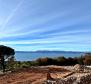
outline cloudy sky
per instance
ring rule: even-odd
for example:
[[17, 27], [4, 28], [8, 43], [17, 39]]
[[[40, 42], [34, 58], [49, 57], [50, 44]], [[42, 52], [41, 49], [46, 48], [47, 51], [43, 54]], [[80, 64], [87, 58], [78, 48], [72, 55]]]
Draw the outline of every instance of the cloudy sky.
[[76, 51], [91, 51], [91, 0], [0, 0], [0, 45], [6, 45], [14, 48], [15, 50], [20, 51], [25, 51], [44, 50], [57, 50]]

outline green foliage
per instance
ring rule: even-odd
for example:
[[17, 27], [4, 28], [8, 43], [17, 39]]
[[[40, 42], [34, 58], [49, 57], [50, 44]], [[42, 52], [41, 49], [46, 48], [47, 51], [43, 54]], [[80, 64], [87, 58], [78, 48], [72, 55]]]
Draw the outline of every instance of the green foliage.
[[10, 70], [14, 70], [15, 66], [14, 68], [15, 63], [15, 59], [14, 56], [11, 56], [11, 58], [10, 56], [6, 62], [6, 69]]
[[11, 58], [12, 55], [13, 57], [15, 53], [14, 49], [11, 48], [3, 45], [0, 45], [0, 57], [1, 67], [3, 70], [4, 73], [6, 68], [5, 61], [6, 60], [9, 58]]
[[61, 57], [51, 58], [46, 57], [44, 58], [39, 58], [34, 61], [15, 61], [14, 57], [9, 58], [6, 64], [7, 64], [8, 67], [6, 68], [8, 69], [12, 71], [12, 70], [24, 68], [28, 68], [32, 66], [40, 66], [53, 65], [61, 65], [62, 66], [67, 65], [65, 66], [78, 64], [85, 65], [83, 64], [87, 65], [91, 65], [91, 54], [84, 54], [83, 56], [77, 57], [71, 58], [73, 57], [66, 58], [62, 56], [63, 57], [59, 56]]
[[91, 53], [87, 53], [82, 56], [78, 57], [71, 58], [73, 57], [66, 58], [62, 56], [54, 58], [47, 58], [49, 57], [44, 58], [40, 58], [35, 61], [36, 65], [42, 66], [43, 65], [62, 65], [60, 66], [64, 65], [62, 66], [67, 65], [73, 65], [78, 64], [85, 65], [83, 64], [87, 65], [91, 65]]
[[15, 69], [28, 68], [32, 66], [35, 66], [37, 64], [35, 62], [27, 61], [15, 61], [13, 66], [15, 71]]
[[84, 58], [82, 56], [78, 58], [78, 62], [81, 66], [82, 65], [84, 64], [84, 60], [83, 62]]

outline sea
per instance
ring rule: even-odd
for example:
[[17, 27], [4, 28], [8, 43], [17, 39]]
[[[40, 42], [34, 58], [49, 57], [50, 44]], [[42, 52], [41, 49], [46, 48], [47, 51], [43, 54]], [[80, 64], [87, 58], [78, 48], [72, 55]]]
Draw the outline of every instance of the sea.
[[35, 60], [39, 58], [50, 57], [51, 58], [63, 56], [67, 58], [70, 57], [79, 57], [83, 54], [85, 53], [82, 52], [61, 52], [63, 51], [59, 52], [50, 51], [52, 52], [46, 51], [47, 52], [42, 51], [44, 52], [28, 52], [24, 51], [26, 52], [22, 51], [16, 51], [15, 56], [16, 61], [31, 61]]

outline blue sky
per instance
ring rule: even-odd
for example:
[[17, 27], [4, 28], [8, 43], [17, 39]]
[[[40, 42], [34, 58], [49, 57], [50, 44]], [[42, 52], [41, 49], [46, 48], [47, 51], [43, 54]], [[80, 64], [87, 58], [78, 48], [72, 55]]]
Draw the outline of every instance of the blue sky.
[[26, 51], [45, 50], [56, 50], [75, 51], [91, 51], [91, 0], [0, 0], [0, 44], [2, 45], [6, 45], [12, 47], [17, 51]]

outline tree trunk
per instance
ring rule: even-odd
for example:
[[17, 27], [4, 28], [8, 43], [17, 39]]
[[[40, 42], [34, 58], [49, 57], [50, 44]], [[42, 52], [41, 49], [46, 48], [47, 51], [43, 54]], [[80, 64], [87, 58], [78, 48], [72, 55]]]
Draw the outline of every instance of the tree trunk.
[[5, 63], [4, 56], [2, 56], [1, 61], [1, 65], [2, 67], [4, 73], [5, 71]]

